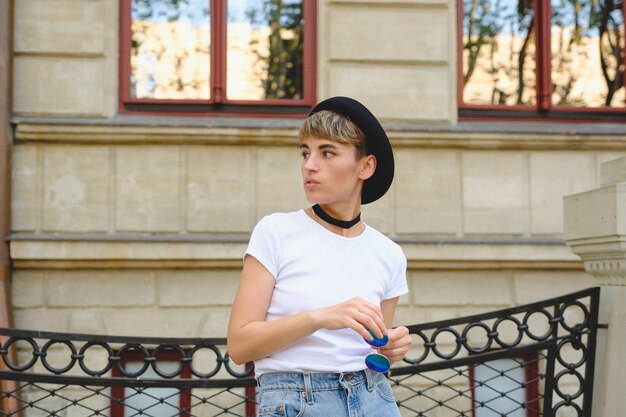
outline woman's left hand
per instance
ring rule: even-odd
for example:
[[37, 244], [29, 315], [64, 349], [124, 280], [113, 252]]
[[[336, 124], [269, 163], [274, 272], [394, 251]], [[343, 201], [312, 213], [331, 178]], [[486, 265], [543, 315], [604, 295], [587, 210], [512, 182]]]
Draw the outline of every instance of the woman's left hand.
[[400, 326], [392, 329], [388, 329], [388, 343], [379, 349], [379, 353], [385, 356], [392, 364], [402, 360], [408, 351], [412, 341], [407, 328], [403, 326]]

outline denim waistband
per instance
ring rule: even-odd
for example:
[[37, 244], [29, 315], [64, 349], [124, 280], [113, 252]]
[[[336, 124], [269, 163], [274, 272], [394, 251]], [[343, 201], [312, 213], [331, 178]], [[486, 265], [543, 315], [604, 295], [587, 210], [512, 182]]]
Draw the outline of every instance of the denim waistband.
[[363, 383], [367, 383], [368, 390], [372, 390], [374, 380], [378, 375], [367, 369], [365, 370], [352, 372], [330, 373], [321, 372], [319, 373], [306, 373], [276, 372], [264, 373], [258, 377], [259, 391], [270, 390], [292, 390], [303, 391], [330, 390], [342, 388], [346, 388]]

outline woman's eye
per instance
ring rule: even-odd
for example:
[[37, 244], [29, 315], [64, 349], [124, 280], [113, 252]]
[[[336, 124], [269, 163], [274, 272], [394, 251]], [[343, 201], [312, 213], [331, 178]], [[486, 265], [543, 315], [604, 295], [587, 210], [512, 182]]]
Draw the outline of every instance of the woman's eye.
[[310, 154], [306, 152], [302, 152], [302, 154], [301, 154], [303, 159], [307, 159], [309, 155]]
[[327, 158], [332, 156], [335, 155], [331, 152], [327, 151], [325, 152], [323, 152], [323, 156]]

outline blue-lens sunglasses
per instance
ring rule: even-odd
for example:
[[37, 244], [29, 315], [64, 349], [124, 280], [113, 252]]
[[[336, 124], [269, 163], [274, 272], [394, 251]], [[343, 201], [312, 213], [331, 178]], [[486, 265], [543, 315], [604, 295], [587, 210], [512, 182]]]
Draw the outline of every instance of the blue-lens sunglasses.
[[[378, 353], [374, 353], [368, 355], [365, 359], [365, 363], [367, 367], [371, 370], [375, 372], [387, 372], [390, 368], [390, 361], [384, 356]], [[385, 334], [382, 338], [377, 338], [375, 334], [369, 329], [367, 329], [370, 334], [373, 338], [371, 341], [364, 338], [365, 341], [370, 345], [376, 347], [380, 347], [385, 346], [388, 342], [388, 338]]]

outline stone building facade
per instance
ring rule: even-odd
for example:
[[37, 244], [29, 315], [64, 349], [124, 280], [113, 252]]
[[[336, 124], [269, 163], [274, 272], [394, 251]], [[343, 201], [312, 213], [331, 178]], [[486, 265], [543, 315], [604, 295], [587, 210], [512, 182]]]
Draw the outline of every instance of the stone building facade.
[[[128, 114], [119, 110], [119, 0], [16, 0], [14, 4], [11, 215], [10, 253], [12, 268], [11, 291], [13, 321], [16, 328], [87, 333], [182, 337], [224, 336], [249, 233], [262, 215], [306, 206], [301, 187], [296, 136], [302, 117], [258, 117]], [[317, 43], [316, 98], [347, 94], [364, 102], [384, 123], [396, 153], [396, 178], [391, 190], [382, 200], [364, 208], [364, 220], [400, 243], [407, 257], [410, 295], [402, 297], [395, 320], [400, 325], [455, 317], [529, 302], [595, 285], [577, 256], [571, 253], [563, 238], [562, 197], [599, 186], [600, 163], [626, 155], [626, 125], [497, 120], [472, 122], [459, 116], [456, 0], [319, 0], [317, 7]]]

